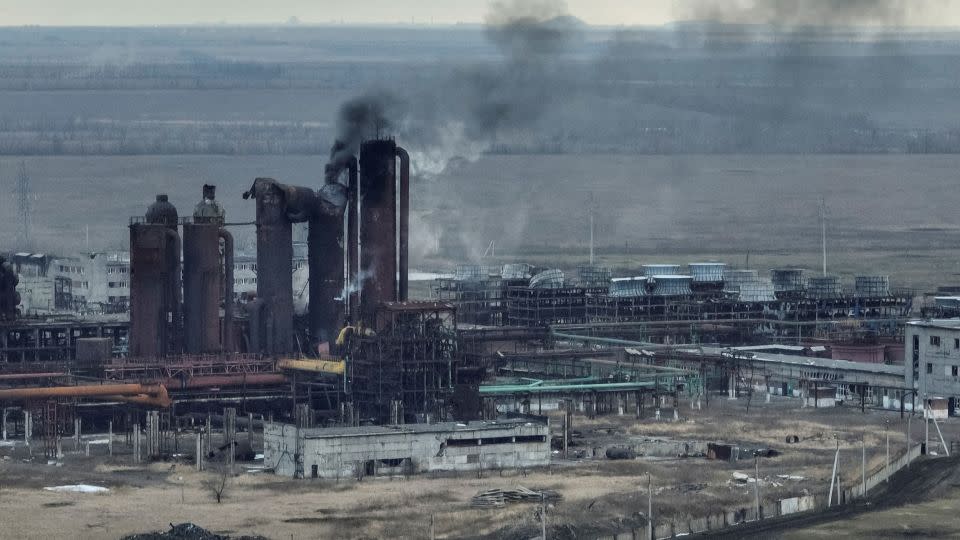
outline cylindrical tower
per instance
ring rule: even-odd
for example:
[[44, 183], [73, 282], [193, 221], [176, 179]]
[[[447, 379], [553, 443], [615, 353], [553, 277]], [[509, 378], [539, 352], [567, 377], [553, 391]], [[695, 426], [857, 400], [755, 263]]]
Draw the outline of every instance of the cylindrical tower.
[[220, 352], [223, 348], [221, 343], [220, 306], [224, 290], [223, 273], [220, 252], [221, 227], [224, 219], [223, 210], [215, 200], [215, 186], [204, 185], [203, 200], [195, 207], [192, 223], [183, 223], [184, 352], [196, 354]]
[[372, 323], [377, 305], [383, 302], [397, 301], [399, 297], [398, 286], [398, 247], [396, 163], [397, 147], [392, 139], [365, 141], [361, 146], [359, 160], [359, 273], [357, 277], [359, 293], [359, 319]]
[[256, 201], [257, 269], [257, 297], [263, 304], [260, 321], [263, 328], [250, 330], [262, 336], [263, 341], [259, 343], [260, 350], [251, 352], [264, 352], [270, 354], [282, 354], [292, 350], [293, 330], [292, 260], [293, 256], [292, 237], [292, 223], [287, 214], [287, 195], [282, 185], [269, 178], [257, 178], [252, 188], [245, 196], [254, 196]]
[[186, 353], [211, 353], [220, 351], [220, 316], [219, 311], [222, 286], [219, 247], [219, 225], [211, 223], [194, 223], [183, 223], [184, 348]]
[[157, 195], [156, 202], [148, 208], [144, 219], [135, 218], [130, 221], [130, 317], [129, 354], [134, 357], [160, 357], [180, 352], [181, 343], [180, 334], [181, 315], [180, 304], [180, 237], [177, 231], [178, 215], [175, 207], [170, 204], [166, 195]]

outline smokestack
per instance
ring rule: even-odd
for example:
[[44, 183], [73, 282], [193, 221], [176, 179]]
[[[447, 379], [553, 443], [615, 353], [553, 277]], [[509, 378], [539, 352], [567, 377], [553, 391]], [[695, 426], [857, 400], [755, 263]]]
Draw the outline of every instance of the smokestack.
[[377, 306], [381, 303], [398, 300], [397, 279], [398, 263], [397, 226], [396, 143], [391, 139], [368, 140], [361, 144], [359, 163], [359, 250], [360, 254], [359, 275], [359, 317], [368, 324], [372, 324]]

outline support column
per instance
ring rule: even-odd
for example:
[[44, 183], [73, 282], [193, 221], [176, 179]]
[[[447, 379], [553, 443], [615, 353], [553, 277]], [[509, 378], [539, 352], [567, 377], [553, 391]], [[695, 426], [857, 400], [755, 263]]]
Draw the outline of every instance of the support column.
[[111, 419], [108, 423], [108, 455], [113, 457], [113, 423]]
[[7, 424], [8, 410], [5, 406], [2, 410], [2, 440], [5, 441], [7, 440]]
[[29, 450], [32, 436], [32, 413], [26, 408], [23, 409], [24, 419], [24, 441]]
[[205, 436], [203, 439], [204, 450], [204, 454], [210, 454], [210, 447], [212, 436], [212, 424], [211, 417], [208, 413], [206, 420], [205, 432]]
[[81, 427], [82, 425], [81, 418], [77, 417], [74, 420], [74, 436], [75, 450], [78, 451], [80, 450], [81, 434]]
[[196, 452], [195, 456], [196, 468], [197, 471], [203, 471], [203, 453], [202, 446], [203, 448], [202, 434], [199, 432], [197, 432], [196, 437]]

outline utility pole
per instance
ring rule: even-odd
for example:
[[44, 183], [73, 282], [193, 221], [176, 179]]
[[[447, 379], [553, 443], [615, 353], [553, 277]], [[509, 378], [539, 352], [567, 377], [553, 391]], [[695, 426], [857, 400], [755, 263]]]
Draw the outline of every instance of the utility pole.
[[759, 453], [755, 453], [755, 485], [756, 507], [756, 519], [759, 521], [761, 518], [760, 488], [759, 465]]
[[[833, 493], [834, 489], [835, 482], [837, 475], [837, 470], [839, 454], [839, 440], [838, 438], [833, 468], [831, 475], [831, 481], [829, 493], [828, 498], [828, 507], [832, 506]], [[838, 497], [838, 504], [840, 502]]]
[[546, 510], [545, 493], [541, 491], [541, 519], [542, 539], [547, 540]]
[[862, 435], [862, 496], [865, 497], [867, 488], [866, 487], [866, 483], [865, 468], [866, 464], [865, 453], [865, 431]]
[[649, 472], [647, 473], [648, 481], [648, 503], [647, 522], [648, 520], [647, 529], [647, 536], [648, 540], [654, 540], [653, 516], [652, 511], [652, 478]]
[[589, 261], [592, 266], [594, 263], [594, 218], [595, 208], [593, 191], [590, 193], [589, 210]]
[[890, 462], [889, 445], [889, 420], [885, 420], [885, 426], [886, 448], [886, 455], [885, 470], [885, 482], [889, 483], [889, 466]]
[[825, 199], [821, 196], [819, 200], [819, 215], [821, 227], [822, 260], [822, 268], [823, 276], [827, 276], [826, 241], [825, 229], [826, 227], [826, 212]]

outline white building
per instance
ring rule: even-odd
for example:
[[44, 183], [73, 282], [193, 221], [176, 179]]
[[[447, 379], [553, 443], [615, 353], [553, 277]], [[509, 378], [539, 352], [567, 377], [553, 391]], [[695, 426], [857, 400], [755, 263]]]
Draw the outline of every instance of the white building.
[[917, 391], [917, 404], [922, 403], [924, 396], [931, 398], [946, 398], [949, 415], [957, 414], [960, 403], [960, 319], [912, 320], [906, 324], [905, 335], [906, 384]]
[[431, 471], [461, 471], [544, 466], [549, 465], [551, 453], [549, 425], [545, 422], [522, 420], [508, 420], [495, 422], [446, 423], [332, 428], [298, 428], [294, 425], [270, 422], [264, 423], [264, 463], [279, 475], [330, 478], [417, 473]]

